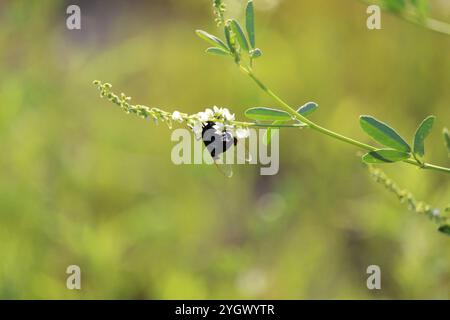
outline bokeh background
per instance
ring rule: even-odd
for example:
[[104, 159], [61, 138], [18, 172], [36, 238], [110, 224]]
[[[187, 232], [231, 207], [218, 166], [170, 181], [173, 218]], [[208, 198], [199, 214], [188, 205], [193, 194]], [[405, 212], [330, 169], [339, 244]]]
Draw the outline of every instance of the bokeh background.
[[[255, 106], [277, 106], [226, 59], [204, 55], [205, 44], [193, 34], [198, 27], [216, 33], [209, 0], [121, 1], [1, 1], [0, 6], [0, 297], [6, 299], [152, 299], [205, 298], [324, 299], [450, 298], [450, 238], [437, 232], [435, 225], [422, 216], [414, 214], [370, 178], [354, 148], [309, 131], [282, 131], [280, 174], [262, 178], [256, 166], [240, 166], [232, 179], [226, 179], [212, 166], [174, 166], [170, 159], [170, 129], [124, 114], [100, 97], [92, 83], [94, 79], [111, 82], [119, 93], [126, 92], [136, 103], [195, 113], [211, 105], [229, 106], [241, 119], [244, 109]], [[369, 31], [366, 27], [366, 6], [355, 0], [256, 0], [258, 43], [265, 53], [256, 66], [258, 75], [293, 106], [316, 100], [321, 109], [312, 118], [324, 126], [369, 142], [358, 126], [358, 115], [371, 114], [395, 126], [404, 135], [411, 138], [418, 123], [430, 113], [438, 116], [436, 129], [429, 138], [428, 159], [443, 165], [449, 164], [440, 133], [444, 125], [450, 126], [450, 38], [408, 23], [384, 12], [382, 16], [383, 31]], [[426, 172], [401, 164], [384, 169], [403, 186], [418, 197], [443, 208], [450, 202], [449, 178], [439, 173]], [[82, 9], [82, 31], [66, 30], [66, 7], [77, 3]], [[382, 291], [369, 291], [366, 287], [366, 266], [378, 264], [382, 271]], [[66, 267], [73, 264], [82, 267], [82, 290], [66, 290]], [[430, 1], [433, 16], [450, 21], [450, 7], [448, 1]], [[228, 0], [231, 14], [242, 17], [244, 1]]]

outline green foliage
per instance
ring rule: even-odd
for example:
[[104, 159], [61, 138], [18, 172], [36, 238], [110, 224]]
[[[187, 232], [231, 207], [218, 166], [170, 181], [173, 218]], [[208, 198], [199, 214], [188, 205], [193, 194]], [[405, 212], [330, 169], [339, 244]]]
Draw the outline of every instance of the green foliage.
[[224, 32], [227, 45], [231, 53], [234, 54], [236, 50], [235, 49], [235, 38], [233, 34], [232, 36], [231, 29], [229, 23], [227, 23], [224, 28]]
[[249, 0], [247, 4], [246, 11], [246, 28], [250, 43], [252, 48], [255, 49], [256, 47], [255, 28], [254, 9], [253, 0]]
[[225, 43], [221, 40], [215, 36], [210, 34], [205, 31], [201, 30], [197, 30], [196, 33], [198, 36], [207, 42], [215, 46], [215, 45], [219, 45], [222, 49], [226, 50], [230, 50], [229, 49]]
[[[235, 19], [229, 19], [225, 21], [224, 16], [225, 10], [220, 11], [220, 15], [216, 9], [216, 14], [218, 22], [218, 25], [224, 25], [224, 33], [226, 41], [226, 44], [221, 40], [215, 36], [211, 35], [205, 31], [197, 30], [197, 34], [203, 39], [209, 43], [213, 44], [214, 46], [218, 45], [225, 50], [230, 52], [233, 57], [236, 64], [241, 64], [243, 58], [241, 53], [245, 53], [248, 55], [249, 67], [253, 67], [253, 60], [262, 56], [262, 50], [256, 47], [254, 16], [254, 10], [253, 1], [251, 0], [247, 3], [246, 12], [246, 25], [247, 37], [240, 23]], [[216, 55], [225, 55], [215, 49], [213, 50], [208, 50], [205, 52]], [[214, 1], [214, 7], [218, 6]], [[221, 7], [225, 8], [223, 2]]]
[[292, 116], [288, 113], [284, 111], [276, 109], [261, 107], [257, 107], [255, 108], [251, 108], [246, 110], [245, 112], [245, 116], [250, 119], [260, 121], [277, 121], [282, 120], [287, 121], [292, 120]]
[[370, 152], [363, 156], [362, 160], [366, 163], [371, 164], [388, 163], [392, 163], [405, 160], [409, 158], [411, 154], [404, 152], [400, 151], [391, 149], [381, 149], [374, 151]]
[[241, 48], [247, 52], [249, 52], [249, 46], [245, 35], [240, 25], [236, 20], [232, 19], [230, 23], [232, 31], [235, 33], [236, 37], [237, 40]]
[[360, 123], [361, 127], [369, 136], [382, 145], [386, 146], [399, 151], [408, 152], [412, 151], [410, 147], [400, 135], [393, 129], [386, 124], [370, 116], [360, 116]]
[[[297, 113], [298, 113], [303, 116], [308, 116], [313, 113], [318, 109], [318, 104], [317, 104], [313, 102], [309, 102], [298, 108]], [[271, 128], [267, 128], [267, 130], [264, 136], [264, 144], [266, 144], [267, 145], [271, 143], [272, 135], [272, 130]], [[282, 120], [278, 120], [274, 122], [273, 121], [273, 125], [280, 125], [287, 122]]]
[[[365, 171], [354, 156], [356, 148], [307, 130], [285, 129], [281, 132], [280, 174], [274, 177], [257, 177], [255, 166], [238, 166], [233, 179], [228, 181], [212, 166], [174, 166], [170, 160], [170, 131], [147, 120], [121, 113], [121, 107], [100, 98], [90, 82], [103, 77], [144, 104], [165, 105], [168, 111], [179, 107], [191, 114], [211, 104], [227, 104], [242, 117], [246, 105], [258, 106], [269, 102], [245, 81], [236, 80], [237, 70], [221, 66], [227, 60], [204, 56], [201, 46], [210, 47], [185, 27], [190, 25], [211, 26], [204, 9], [207, 0], [131, 1], [126, 10], [111, 12], [106, 5], [89, 7], [89, 14], [97, 20], [80, 34], [64, 31], [64, 8], [61, 0], [0, 2], [1, 79], [0, 135], [3, 151], [0, 161], [0, 298], [5, 299], [294, 299], [449, 299], [450, 259], [449, 238], [436, 230], [450, 221], [427, 226], [425, 218], [439, 205], [450, 205], [448, 177], [399, 164], [382, 167], [418, 197], [435, 201], [431, 206], [415, 205], [424, 216], [406, 211], [410, 207], [407, 192], [403, 197], [404, 208], [385, 187], [365, 178]], [[327, 109], [310, 117], [361, 138], [356, 116], [374, 109], [404, 133], [431, 111], [438, 117], [437, 136], [427, 138], [426, 153], [446, 163], [448, 158], [437, 158], [445, 150], [439, 124], [448, 121], [449, 95], [440, 89], [450, 86], [450, 74], [443, 54], [448, 51], [449, 40], [390, 18], [389, 29], [377, 34], [374, 44], [363, 26], [364, 8], [349, 0], [343, 9], [343, 1], [286, 0], [276, 9], [268, 10], [256, 21], [268, 29], [259, 31], [257, 41], [266, 54], [263, 71], [273, 88], [280, 88], [296, 108], [306, 99], [318, 101]], [[378, 293], [365, 289], [365, 262], [381, 265], [383, 274], [389, 276]], [[65, 268], [71, 264], [79, 264], [82, 270], [82, 290], [67, 290]], [[355, 55], [343, 53], [351, 51], [371, 62], [355, 65]], [[420, 66], [403, 55], [412, 51]], [[380, 98], [379, 84], [390, 83]], [[149, 11], [153, 19], [136, 19]], [[293, 51], [274, 54], [279, 48], [288, 48]], [[276, 27], [278, 17], [283, 17], [282, 28]], [[330, 43], [327, 39], [346, 39]], [[398, 109], [391, 113], [393, 103]]]
[[318, 108], [318, 104], [313, 102], [309, 102], [304, 105], [300, 107], [297, 111], [299, 114], [306, 117], [315, 112]]
[[213, 55], [226, 56], [231, 54], [230, 51], [226, 50], [222, 48], [216, 47], [211, 47], [206, 50], [206, 53]]
[[433, 127], [436, 117], [434, 116], [429, 116], [423, 121], [417, 129], [414, 137], [413, 146], [413, 153], [415, 157], [418, 161], [422, 162], [422, 158], [424, 157], [425, 153], [424, 141], [426, 138], [430, 133]]

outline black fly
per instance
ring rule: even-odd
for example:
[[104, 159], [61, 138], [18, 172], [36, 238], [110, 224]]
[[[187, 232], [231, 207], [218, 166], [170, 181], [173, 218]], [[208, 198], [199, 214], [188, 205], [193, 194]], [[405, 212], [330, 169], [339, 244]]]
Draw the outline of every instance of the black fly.
[[221, 154], [226, 152], [230, 148], [234, 145], [235, 147], [238, 142], [237, 138], [233, 137], [230, 132], [217, 133], [214, 128], [215, 122], [209, 121], [203, 126], [202, 133], [202, 139], [211, 156], [214, 160], [218, 160]]

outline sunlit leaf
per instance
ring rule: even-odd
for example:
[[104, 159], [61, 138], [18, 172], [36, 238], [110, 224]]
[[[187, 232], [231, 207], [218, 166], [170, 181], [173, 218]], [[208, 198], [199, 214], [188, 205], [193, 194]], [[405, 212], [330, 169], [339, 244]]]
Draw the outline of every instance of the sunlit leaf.
[[231, 53], [234, 54], [235, 54], [235, 47], [234, 42], [231, 36], [231, 28], [228, 24], [226, 25], [225, 25], [224, 29], [226, 41], [227, 43]]
[[414, 138], [413, 151], [415, 156], [420, 159], [424, 156], [425, 152], [424, 141], [426, 138], [430, 133], [434, 124], [435, 118], [436, 120], [435, 116], [429, 116], [423, 121], [417, 129]]
[[236, 36], [236, 38], [241, 48], [247, 52], [249, 51], [249, 46], [245, 35], [240, 25], [235, 19], [231, 20], [231, 27]]
[[[297, 110], [297, 111], [300, 115], [307, 116], [311, 114], [317, 110], [318, 106], [319, 105], [313, 102], [308, 102]], [[267, 145], [270, 144], [272, 136], [272, 129], [268, 128], [264, 136], [263, 143]], [[288, 121], [284, 121], [278, 120], [271, 123], [274, 125], [280, 125], [285, 123]], [[293, 119], [288, 119], [291, 120]]]
[[393, 129], [386, 124], [370, 116], [361, 116], [360, 121], [361, 128], [371, 137], [376, 141], [381, 144], [390, 148], [401, 151], [408, 152], [412, 151], [410, 147], [400, 135]]
[[246, 28], [250, 43], [250, 44], [252, 48], [256, 48], [255, 30], [254, 15], [254, 9], [253, 0], [249, 0], [246, 9]]
[[196, 34], [201, 38], [211, 44], [215, 46], [215, 45], [219, 45], [221, 47], [226, 50], [229, 50], [227, 46], [223, 41], [216, 37], [202, 30], [196, 30]]
[[216, 47], [211, 47], [206, 50], [206, 53], [213, 55], [217, 55], [224, 56], [230, 55], [230, 51], [226, 50], [222, 48]]
[[251, 108], [245, 111], [245, 116], [250, 119], [260, 121], [265, 121], [286, 120], [291, 120], [292, 118], [290, 114], [284, 111], [270, 108], [258, 107], [256, 108]]
[[308, 102], [297, 110], [298, 113], [304, 116], [307, 116], [311, 114], [317, 110], [319, 105], [313, 102]]
[[370, 164], [385, 163], [392, 163], [405, 160], [409, 158], [410, 157], [409, 153], [391, 149], [381, 149], [374, 151], [370, 152], [363, 156], [362, 160], [366, 163]]

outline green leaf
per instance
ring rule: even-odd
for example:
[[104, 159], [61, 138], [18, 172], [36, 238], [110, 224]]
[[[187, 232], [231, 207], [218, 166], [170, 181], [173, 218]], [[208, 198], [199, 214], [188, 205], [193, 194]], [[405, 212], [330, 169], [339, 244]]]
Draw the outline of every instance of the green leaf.
[[217, 47], [211, 47], [206, 50], [206, 53], [213, 55], [218, 55], [223, 56], [230, 55], [230, 52], [227, 50]]
[[260, 121], [265, 121], [286, 120], [284, 121], [292, 120], [292, 118], [290, 114], [284, 111], [275, 109], [259, 107], [255, 108], [251, 108], [245, 111], [245, 116], [250, 119]]
[[446, 128], [444, 128], [443, 133], [444, 137], [444, 141], [446, 146], [450, 156], [450, 134], [448, 129]]
[[414, 138], [413, 149], [414, 155], [418, 158], [420, 158], [416, 160], [418, 160], [424, 156], [425, 152], [424, 141], [426, 138], [430, 133], [434, 124], [434, 122], [436, 118], [435, 116], [429, 116], [423, 121], [417, 129]]
[[438, 230], [440, 232], [447, 235], [450, 235], [450, 225], [445, 225], [441, 226]]
[[411, 148], [397, 132], [386, 124], [370, 116], [360, 116], [360, 122], [361, 128], [371, 137], [379, 143], [383, 145], [399, 151], [410, 152]]
[[254, 13], [254, 9], [253, 0], [249, 0], [246, 9], [246, 28], [250, 43], [252, 48], [256, 48], [255, 32]]
[[[313, 102], [308, 102], [297, 110], [298, 113], [304, 116], [307, 116], [311, 114], [317, 110], [318, 106], [319, 105]], [[263, 141], [264, 145], [268, 145], [271, 143], [272, 133], [272, 128], [268, 128], [264, 136]], [[277, 125], [286, 123], [288, 121], [277, 120], [272, 123], [273, 125]], [[288, 119], [291, 120], [293, 119]]]
[[224, 29], [226, 41], [227, 43], [231, 53], [234, 54], [235, 50], [234, 45], [231, 38], [231, 29], [229, 25], [225, 25]]
[[307, 116], [315, 112], [318, 108], [318, 104], [317, 104], [313, 102], [308, 102], [297, 110], [298, 113], [304, 116]]
[[240, 25], [235, 19], [231, 20], [231, 27], [233, 31], [236, 35], [236, 38], [241, 47], [244, 51], [249, 52], [249, 46], [245, 35]]
[[229, 49], [223, 41], [216, 37], [202, 30], [196, 30], [196, 34], [201, 38], [211, 44], [215, 46], [215, 45], [219, 45], [221, 47], [226, 50], [230, 50]]
[[391, 149], [381, 149], [374, 151], [370, 152], [363, 156], [362, 160], [366, 163], [370, 164], [385, 163], [392, 163], [405, 160], [409, 158], [410, 157], [409, 153]]

